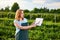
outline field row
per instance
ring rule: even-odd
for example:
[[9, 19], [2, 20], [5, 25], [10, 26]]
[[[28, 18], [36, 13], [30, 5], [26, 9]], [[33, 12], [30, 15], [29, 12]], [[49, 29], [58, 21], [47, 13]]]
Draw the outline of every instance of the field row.
[[[60, 40], [60, 22], [59, 22], [55, 24], [54, 22], [50, 21], [45, 21], [44, 19], [42, 26], [38, 26], [35, 28], [30, 29], [28, 30], [29, 34], [29, 40]], [[2, 18], [0, 18], [0, 39], [3, 40], [15, 40], [15, 26], [13, 24], [14, 19]], [[35, 20], [28, 20], [28, 23], [30, 24]]]

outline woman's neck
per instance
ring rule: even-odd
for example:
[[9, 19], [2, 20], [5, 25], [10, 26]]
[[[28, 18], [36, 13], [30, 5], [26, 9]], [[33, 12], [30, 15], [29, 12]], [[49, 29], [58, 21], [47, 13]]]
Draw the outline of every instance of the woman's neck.
[[24, 18], [20, 18], [20, 21], [24, 20], [22, 19]]

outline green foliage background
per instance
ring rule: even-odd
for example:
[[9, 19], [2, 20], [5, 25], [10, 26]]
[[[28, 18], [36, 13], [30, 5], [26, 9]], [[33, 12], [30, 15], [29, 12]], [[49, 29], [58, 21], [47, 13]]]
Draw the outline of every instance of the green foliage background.
[[[31, 24], [35, 19], [35, 18], [39, 17], [40, 18], [44, 18], [44, 20], [42, 26], [38, 26], [35, 28], [29, 29], [29, 40], [60, 40], [60, 14], [56, 14], [56, 19], [55, 18], [55, 14], [51, 13], [50, 14], [46, 13], [36, 13], [38, 14], [32, 13], [25, 13], [25, 17], [28, 19], [28, 23]], [[13, 24], [15, 13], [13, 12], [0, 12], [0, 40], [15, 40], [15, 26]], [[55, 21], [55, 19], [56, 20], [56, 24]]]

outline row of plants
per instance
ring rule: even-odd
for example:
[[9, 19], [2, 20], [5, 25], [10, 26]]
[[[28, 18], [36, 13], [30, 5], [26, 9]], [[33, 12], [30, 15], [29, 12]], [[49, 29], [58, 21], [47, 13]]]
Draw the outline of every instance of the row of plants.
[[[59, 22], [60, 22], [60, 14], [47, 14], [43, 13], [45, 14], [41, 13], [37, 14], [38, 13], [33, 14], [35, 13], [25, 13], [25, 18], [29, 19], [33, 19], [34, 20], [36, 18], [45, 18], [43, 19], [47, 21], [51, 21], [56, 22], [54, 21]], [[0, 13], [0, 18], [9, 18], [14, 19], [15, 17], [15, 13], [8, 13], [4, 12], [6, 13]]]
[[[45, 22], [43, 22], [42, 26], [38, 26], [35, 28], [30, 29], [28, 30], [29, 32], [29, 40], [60, 40], [60, 25], [51, 24], [53, 25], [47, 24], [47, 25], [43, 23]], [[15, 26], [13, 24], [14, 20], [12, 19], [13, 20], [7, 19], [0, 19], [0, 39], [3, 40], [15, 40]], [[30, 25], [33, 21], [32, 20], [28, 20], [28, 21]]]

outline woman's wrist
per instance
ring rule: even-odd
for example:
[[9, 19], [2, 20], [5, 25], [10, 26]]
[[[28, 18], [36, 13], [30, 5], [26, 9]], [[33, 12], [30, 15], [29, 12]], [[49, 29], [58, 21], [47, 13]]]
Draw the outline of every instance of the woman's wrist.
[[37, 27], [36, 26], [35, 24], [33, 24], [29, 26], [33, 27]]

